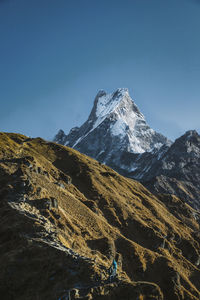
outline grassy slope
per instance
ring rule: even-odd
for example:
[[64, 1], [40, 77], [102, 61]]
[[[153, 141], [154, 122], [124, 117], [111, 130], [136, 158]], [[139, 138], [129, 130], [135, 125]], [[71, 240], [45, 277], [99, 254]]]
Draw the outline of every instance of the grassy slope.
[[[103, 279], [110, 264], [113, 256], [117, 251], [120, 255], [119, 277], [124, 279], [130, 286], [131, 290], [130, 297], [137, 291], [136, 283], [142, 281], [149, 282], [154, 299], [161, 299], [163, 294], [165, 299], [200, 299], [200, 272], [198, 264], [199, 255], [198, 215], [194, 210], [174, 196], [160, 195], [159, 199], [154, 196], [138, 182], [121, 176], [110, 168], [70, 148], [45, 141], [39, 138], [35, 139], [29, 139], [22, 135], [0, 133], [0, 140], [1, 220], [1, 263], [3, 267], [1, 292], [6, 294], [4, 281], [7, 277], [6, 284], [10, 299], [17, 293], [19, 299], [26, 299], [28, 290], [32, 292], [36, 286], [35, 299], [52, 299], [56, 299], [60, 289], [64, 287], [73, 287], [78, 281], [85, 282], [94, 280], [94, 276]], [[100, 291], [98, 287], [91, 292], [91, 299], [118, 299], [124, 288], [125, 284], [112, 289], [110, 285], [107, 293], [104, 288]], [[79, 266], [81, 271], [77, 271], [77, 266], [73, 259], [57, 249], [50, 247], [53, 240], [57, 240], [60, 244], [89, 259], [88, 262], [80, 257]], [[145, 293], [150, 295], [148, 287], [138, 283], [140, 287], [137, 295], [145, 298]], [[10, 198], [12, 203], [17, 202], [17, 210], [13, 210], [7, 203]], [[58, 207], [49, 209], [47, 204], [53, 201], [58, 203]], [[42, 274], [42, 280], [38, 280], [38, 274]], [[17, 267], [19, 264], [23, 266], [22, 271]], [[15, 200], [23, 196], [23, 201]], [[28, 213], [32, 214], [32, 219], [28, 218]], [[55, 277], [53, 282], [49, 282], [51, 277]], [[40, 216], [45, 217], [43, 224]], [[26, 288], [25, 282], [31, 286]], [[63, 265], [68, 266], [63, 271]]]

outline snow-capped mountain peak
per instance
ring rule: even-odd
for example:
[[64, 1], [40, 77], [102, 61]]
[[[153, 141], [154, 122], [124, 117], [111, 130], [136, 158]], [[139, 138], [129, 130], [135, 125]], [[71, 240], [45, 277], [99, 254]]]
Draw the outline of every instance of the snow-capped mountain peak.
[[[99, 91], [95, 99], [94, 106], [88, 120], [90, 123], [93, 122], [93, 126], [90, 130], [90, 132], [99, 126], [105, 119], [109, 118], [111, 122], [110, 128], [112, 135], [117, 136], [127, 136], [128, 140], [133, 146], [129, 147], [132, 152], [143, 152], [146, 150], [138, 148], [136, 141], [132, 141], [133, 137], [133, 132], [136, 128], [138, 121], [145, 124], [145, 119], [143, 115], [139, 110], [136, 105], [130, 97], [128, 89], [124, 88], [119, 88], [113, 93], [107, 94], [104, 90]], [[134, 146], [135, 143], [136, 149]]]
[[[163, 145], [169, 145], [171, 143], [162, 135], [156, 132], [148, 126], [143, 115], [129, 95], [129, 89], [121, 88], [112, 93], [106, 93], [105, 91], [101, 90], [97, 93], [92, 110], [87, 121], [79, 128], [72, 129], [69, 134], [64, 136], [62, 132], [55, 137], [54, 141], [70, 146], [111, 166], [119, 165], [122, 157], [124, 153], [140, 154], [148, 152], [156, 153]], [[131, 164], [133, 168], [136, 166]]]
[[135, 107], [134, 108], [135, 113], [136, 113], [142, 117], [144, 116], [139, 112], [139, 111], [137, 107], [131, 98], [129, 94], [129, 93], [128, 89], [124, 88], [118, 88], [114, 93], [110, 93], [108, 94], [104, 91], [103, 90], [99, 91], [95, 99], [94, 107], [95, 113], [96, 118], [103, 118], [105, 117], [116, 110], [120, 105], [123, 109], [123, 113], [125, 113], [127, 105], [131, 105]]
[[96, 108], [96, 117], [102, 117], [110, 113], [114, 109], [115, 109], [118, 104], [125, 98], [123, 97], [130, 97], [128, 91], [128, 89], [119, 89], [114, 93], [110, 94], [106, 94], [106, 93], [102, 91], [99, 93], [97, 94], [99, 95]]

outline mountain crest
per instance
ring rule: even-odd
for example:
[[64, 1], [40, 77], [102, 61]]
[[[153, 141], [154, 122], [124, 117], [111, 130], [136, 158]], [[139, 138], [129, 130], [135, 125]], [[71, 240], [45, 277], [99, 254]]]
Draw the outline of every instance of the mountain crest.
[[[97, 118], [99, 117], [103, 117], [113, 112], [120, 106], [124, 108], [128, 105], [132, 107], [135, 113], [141, 116], [141, 117], [144, 115], [142, 115], [133, 101], [130, 96], [127, 88], [119, 88], [114, 92], [109, 94], [104, 91], [100, 90], [97, 94], [94, 104], [95, 113]], [[125, 113], [125, 109], [123, 112]]]
[[185, 134], [180, 137], [181, 140], [183, 141], [187, 141], [194, 142], [194, 143], [198, 141], [199, 141], [199, 135], [196, 130], [188, 130]]
[[128, 98], [130, 98], [128, 89], [123, 88], [119, 88], [113, 93], [107, 93], [103, 90], [100, 90], [97, 94], [94, 101], [94, 105], [88, 120], [92, 119], [96, 119], [100, 117], [101, 118], [106, 116], [113, 112], [119, 104], [123, 101]]
[[187, 153], [193, 152], [195, 155], [195, 151], [199, 156], [200, 141], [200, 137], [196, 130], [189, 130], [183, 135], [177, 139], [176, 139], [172, 148], [174, 151], [178, 152], [178, 150]]

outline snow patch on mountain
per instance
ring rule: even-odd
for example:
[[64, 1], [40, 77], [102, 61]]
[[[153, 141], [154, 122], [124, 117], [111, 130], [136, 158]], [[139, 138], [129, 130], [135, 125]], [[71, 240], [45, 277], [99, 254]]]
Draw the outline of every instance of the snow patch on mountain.
[[122, 120], [118, 119], [113, 125], [111, 128], [111, 133], [115, 136], [122, 135], [120, 136], [125, 136], [127, 127], [127, 124]]

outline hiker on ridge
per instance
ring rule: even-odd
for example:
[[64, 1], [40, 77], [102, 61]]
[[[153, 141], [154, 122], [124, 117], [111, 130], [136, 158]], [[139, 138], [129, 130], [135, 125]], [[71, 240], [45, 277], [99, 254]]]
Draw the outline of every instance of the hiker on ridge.
[[112, 264], [109, 269], [109, 276], [110, 274], [109, 278], [110, 282], [116, 277], [117, 273], [117, 263], [118, 255], [116, 255], [116, 256], [113, 260]]

